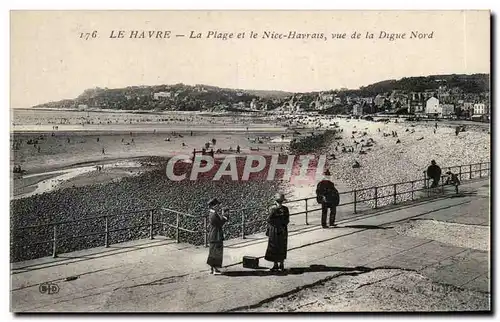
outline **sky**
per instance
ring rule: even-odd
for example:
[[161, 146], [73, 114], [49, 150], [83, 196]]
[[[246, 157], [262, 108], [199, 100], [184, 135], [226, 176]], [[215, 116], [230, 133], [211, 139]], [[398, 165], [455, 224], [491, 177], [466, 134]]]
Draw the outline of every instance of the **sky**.
[[[383, 80], [425, 75], [490, 73], [490, 15], [487, 11], [244, 11], [14, 11], [11, 14], [11, 47], [10, 60], [11, 84], [10, 99], [12, 108], [24, 108], [51, 101], [76, 97], [88, 88], [100, 87], [117, 88], [129, 86], [184, 83], [189, 84], [204, 84], [230, 88], [291, 91], [298, 92], [360, 87]], [[324, 34], [323, 39], [261, 39], [264, 32], [288, 34], [291, 30], [299, 33]], [[147, 39], [130, 38], [132, 31], [152, 31], [172, 34], [170, 39]], [[225, 40], [206, 37], [210, 33], [233, 33], [234, 38]], [[382, 35], [405, 33], [405, 39], [390, 40]], [[412, 32], [433, 36], [425, 39], [408, 39]], [[82, 40], [81, 35], [94, 32], [97, 37]], [[346, 39], [333, 39], [331, 34], [346, 34]], [[195, 35], [201, 32], [201, 38], [190, 38], [191, 31]], [[258, 33], [256, 39], [250, 39], [250, 32]], [[122, 31], [125, 38], [112, 38]], [[350, 38], [355, 33], [359, 33], [360, 39]], [[375, 35], [373, 39], [366, 38], [367, 33]], [[244, 38], [238, 39], [237, 35], [244, 32]]]

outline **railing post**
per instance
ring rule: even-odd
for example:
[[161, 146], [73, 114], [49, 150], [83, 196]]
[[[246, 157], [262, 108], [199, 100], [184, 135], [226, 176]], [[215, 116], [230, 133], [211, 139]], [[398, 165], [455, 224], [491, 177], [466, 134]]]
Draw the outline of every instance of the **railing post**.
[[414, 181], [411, 181], [411, 198], [413, 202], [414, 199]]
[[179, 213], [176, 213], [176, 242], [179, 243]]
[[353, 190], [354, 196], [354, 200], [353, 204], [354, 210], [354, 214], [357, 214], [357, 190], [355, 189]]
[[459, 178], [461, 182], [462, 180], [462, 167], [460, 164], [459, 169]]
[[398, 204], [397, 203], [397, 186], [395, 183], [393, 186], [393, 191], [394, 205]]
[[308, 225], [309, 225], [308, 220], [308, 199], [305, 199], [305, 224]]
[[57, 257], [57, 227], [55, 224], [53, 227], [53, 252], [52, 257], [55, 258]]
[[205, 247], [208, 247], [208, 217], [206, 214], [204, 217], [204, 241]]
[[150, 239], [152, 240], [154, 239], [153, 234], [153, 211], [151, 208], [150, 213]]
[[378, 206], [378, 187], [375, 187], [374, 190], [375, 207], [376, 210]]
[[108, 248], [109, 246], [109, 229], [108, 216], [105, 216], [105, 248]]
[[482, 175], [482, 163], [479, 163], [479, 176], [481, 179]]
[[468, 179], [472, 179], [472, 164], [469, 165], [469, 170], [470, 178]]
[[245, 239], [245, 211], [242, 211], [241, 220], [241, 238], [244, 239]]

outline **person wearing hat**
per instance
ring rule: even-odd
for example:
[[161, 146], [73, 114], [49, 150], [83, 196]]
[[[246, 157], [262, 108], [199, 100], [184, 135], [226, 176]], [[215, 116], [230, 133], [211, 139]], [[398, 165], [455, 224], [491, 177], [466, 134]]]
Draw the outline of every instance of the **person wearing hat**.
[[266, 260], [274, 263], [274, 264], [270, 271], [284, 270], [284, 261], [287, 255], [287, 247], [288, 231], [287, 227], [289, 223], [289, 209], [283, 205], [285, 198], [281, 192], [275, 195], [275, 205], [271, 207], [269, 211], [267, 235], [268, 237], [268, 244], [265, 256]]
[[451, 171], [447, 171], [446, 173], [447, 177], [445, 184], [447, 185], [451, 185], [455, 186], [455, 191], [458, 195], [458, 187], [460, 184], [460, 180], [457, 174], [452, 173]]
[[330, 215], [329, 222], [330, 226], [335, 226], [336, 208], [339, 204], [340, 200], [339, 193], [334, 184], [334, 183], [327, 178], [331, 175], [330, 171], [327, 169], [324, 173], [325, 178], [318, 183], [316, 191], [317, 198], [317, 202], [322, 205], [322, 212], [321, 223], [323, 228], [328, 228], [327, 223], [327, 219], [328, 209], [330, 209]]
[[222, 203], [218, 199], [214, 198], [208, 202], [209, 210], [209, 223], [210, 225], [208, 234], [209, 248], [209, 253], [207, 263], [211, 268], [211, 274], [218, 275], [221, 273], [219, 269], [222, 267], [223, 255], [223, 239], [224, 241], [223, 227], [228, 219], [224, 214], [224, 209], [220, 215], [219, 213], [217, 207]]
[[437, 165], [435, 160], [432, 160], [430, 165], [427, 170], [427, 176], [431, 179], [433, 180], [431, 185], [430, 188], [434, 188], [438, 186], [440, 181], [442, 172], [441, 168]]

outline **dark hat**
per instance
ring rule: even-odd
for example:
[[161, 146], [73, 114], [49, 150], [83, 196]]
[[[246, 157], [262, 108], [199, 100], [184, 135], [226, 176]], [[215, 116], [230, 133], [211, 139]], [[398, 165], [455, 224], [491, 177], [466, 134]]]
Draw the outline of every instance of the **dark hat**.
[[431, 160], [431, 164], [436, 164], [436, 161], [435, 160]]
[[213, 198], [208, 202], [208, 206], [214, 206], [221, 203], [217, 198]]
[[329, 170], [330, 169], [328, 169], [324, 171], [324, 175], [326, 176], [330, 176], [331, 174]]
[[282, 202], [286, 200], [284, 194], [282, 193], [277, 193], [275, 196], [275, 201], [280, 201]]

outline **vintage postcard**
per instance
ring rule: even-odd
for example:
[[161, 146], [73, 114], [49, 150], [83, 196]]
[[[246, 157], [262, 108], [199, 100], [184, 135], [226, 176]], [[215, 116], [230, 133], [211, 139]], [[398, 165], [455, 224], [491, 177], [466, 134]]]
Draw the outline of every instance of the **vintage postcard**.
[[490, 174], [491, 163], [490, 10], [466, 11], [11, 11], [10, 229], [11, 312], [443, 312], [491, 312]]

